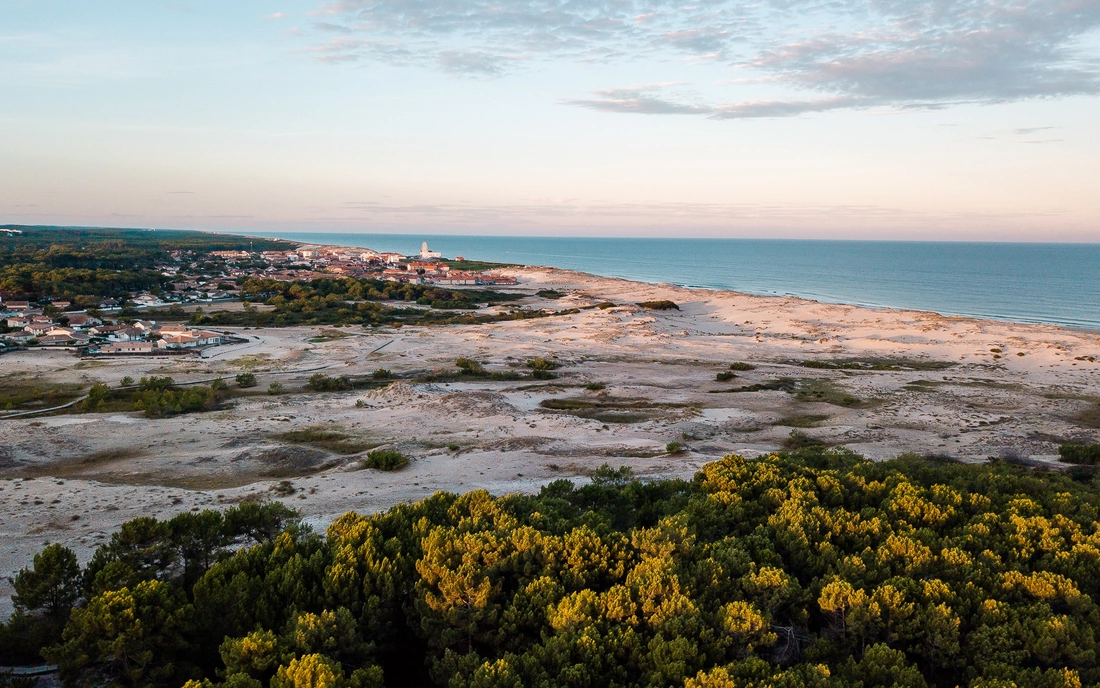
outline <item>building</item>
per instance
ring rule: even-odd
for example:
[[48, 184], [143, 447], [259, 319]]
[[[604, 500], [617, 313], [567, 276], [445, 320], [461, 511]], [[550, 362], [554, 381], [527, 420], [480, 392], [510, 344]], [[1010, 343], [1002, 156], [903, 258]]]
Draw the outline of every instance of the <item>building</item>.
[[419, 255], [422, 260], [433, 259], [438, 259], [442, 257], [441, 252], [431, 251], [430, 252], [428, 244], [425, 240], [422, 244]]
[[98, 325], [102, 325], [102, 321], [96, 317], [85, 314], [78, 313], [67, 316], [68, 318], [68, 326], [77, 330], [90, 328]]
[[165, 347], [159, 342], [138, 341], [140, 342], [124, 342], [108, 344], [99, 349], [99, 353], [110, 354], [137, 354], [152, 353]]

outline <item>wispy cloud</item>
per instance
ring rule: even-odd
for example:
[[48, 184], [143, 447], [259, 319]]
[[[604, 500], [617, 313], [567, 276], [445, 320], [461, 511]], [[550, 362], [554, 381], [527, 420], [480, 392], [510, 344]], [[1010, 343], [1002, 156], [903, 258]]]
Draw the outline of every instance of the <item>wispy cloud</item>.
[[[798, 114], [854, 107], [921, 108], [1100, 93], [1100, 55], [1088, 36], [1100, 28], [1100, 0], [877, 0], [860, 3], [822, 2], [818, 0], [763, 0], [755, 4], [726, 0], [706, 3], [671, 3], [664, 0], [520, 0], [503, 4], [495, 0], [341, 0], [323, 5], [314, 13], [325, 18], [317, 31], [352, 34], [359, 40], [340, 43], [321, 41], [314, 48], [319, 60], [338, 62], [362, 59], [428, 67], [460, 74], [492, 77], [541, 60], [613, 61], [685, 57], [728, 65], [746, 83], [769, 84], [785, 95], [772, 100], [713, 105], [676, 101], [624, 88], [564, 102], [603, 111], [654, 114], [690, 114], [727, 119]], [[692, 59], [682, 68], [690, 75]]]

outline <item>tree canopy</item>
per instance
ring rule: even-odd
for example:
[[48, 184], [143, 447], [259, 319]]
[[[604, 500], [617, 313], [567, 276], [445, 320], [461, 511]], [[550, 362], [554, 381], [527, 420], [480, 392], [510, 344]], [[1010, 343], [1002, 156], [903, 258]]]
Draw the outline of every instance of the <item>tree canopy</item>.
[[[59, 642], [43, 651], [70, 685], [340, 687], [427, 685], [474, 688], [493, 686], [862, 687], [998, 686], [1075, 687], [1100, 683], [1096, 641], [1100, 618], [1094, 599], [1100, 594], [1100, 493], [1095, 482], [1000, 463], [965, 465], [908, 457], [876, 464], [847, 451], [813, 448], [748, 460], [734, 455], [706, 465], [692, 481], [639, 481], [626, 470], [601, 469], [583, 486], [559, 479], [534, 496], [442, 493], [374, 515], [344, 514], [320, 537], [273, 505], [243, 505], [227, 513], [197, 512], [164, 522], [149, 518], [128, 522], [83, 570], [76, 602]], [[27, 589], [64, 589], [72, 574], [47, 575], [45, 551], [31, 574], [46, 582]], [[20, 603], [51, 614], [52, 596], [22, 598]], [[48, 561], [65, 560], [55, 549]]]

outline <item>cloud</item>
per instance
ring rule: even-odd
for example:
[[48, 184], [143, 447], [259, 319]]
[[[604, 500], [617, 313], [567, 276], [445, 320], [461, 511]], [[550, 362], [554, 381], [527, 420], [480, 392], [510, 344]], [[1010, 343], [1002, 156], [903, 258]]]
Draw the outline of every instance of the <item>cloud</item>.
[[287, 15], [282, 12], [275, 12], [270, 14], [264, 15], [264, 18], [269, 19], [284, 19]]
[[596, 91], [591, 99], [573, 99], [562, 102], [603, 112], [670, 115], [700, 115], [719, 120], [789, 117], [810, 113], [857, 107], [861, 104], [857, 99], [846, 97], [835, 97], [801, 101], [785, 100], [768, 100], [744, 101], [721, 104], [710, 104], [680, 101], [663, 95], [664, 85], [646, 85], [627, 88]]
[[417, 66], [476, 76], [497, 76], [542, 61], [614, 62], [645, 61], [678, 64], [688, 82], [699, 60], [726, 65], [740, 79], [725, 84], [731, 89], [770, 88], [772, 98], [731, 99], [730, 105], [706, 105], [667, 99], [648, 93], [614, 88], [590, 98], [565, 101], [573, 105], [604, 111], [656, 114], [691, 114], [727, 119], [798, 114], [856, 107], [907, 109], [1100, 94], [1100, 50], [1095, 39], [1100, 26], [1100, 0], [867, 0], [861, 3], [814, 0], [717, 0], [705, 3], [673, 3], [666, 0], [341, 0], [323, 5], [313, 13], [326, 17], [316, 28], [321, 33], [342, 32], [358, 40], [338, 44], [322, 41], [315, 46], [318, 59], [334, 62], [362, 59]]

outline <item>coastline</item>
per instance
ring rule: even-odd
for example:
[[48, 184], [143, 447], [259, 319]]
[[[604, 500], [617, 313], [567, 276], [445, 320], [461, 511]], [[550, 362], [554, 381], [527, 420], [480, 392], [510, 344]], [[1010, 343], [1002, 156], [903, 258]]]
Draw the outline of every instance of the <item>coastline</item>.
[[393, 235], [289, 232], [272, 234], [295, 241], [408, 252], [425, 239], [444, 254], [474, 256], [481, 260], [554, 267], [648, 283], [666, 282], [692, 288], [719, 289], [764, 296], [793, 296], [828, 303], [937, 312], [946, 315], [1100, 330], [1100, 285], [1094, 281], [1095, 265], [1100, 264], [1100, 244], [849, 241], [740, 239], [682, 239], [571, 237], [498, 237], [447, 235]]
[[[62, 539], [84, 559], [124, 521], [144, 514], [164, 518], [193, 509], [223, 507], [249, 499], [282, 499], [319, 529], [346, 511], [375, 512], [437, 491], [534, 492], [557, 478], [583, 480], [602, 464], [627, 466], [643, 478], [690, 478], [703, 464], [731, 453], [753, 456], [809, 442], [846, 448], [878, 461], [907, 452], [971, 462], [997, 457], [1056, 470], [1059, 442], [1100, 440], [1100, 336], [1053, 325], [1019, 324], [900, 309], [878, 309], [604, 277], [559, 268], [523, 267], [504, 270], [519, 277], [524, 308], [557, 313], [548, 317], [465, 325], [346, 328], [307, 326], [261, 329], [221, 328], [249, 338], [249, 345], [206, 358], [109, 358], [90, 364], [60, 352], [15, 352], [5, 355], [6, 374], [44, 381], [116, 384], [125, 376], [168, 375], [181, 382], [253, 371], [262, 389], [275, 380], [287, 388], [286, 394], [242, 396], [223, 410], [151, 420], [130, 412], [72, 414], [6, 421], [0, 427], [9, 439], [0, 469], [0, 537], [6, 542], [0, 579], [0, 618], [10, 611], [8, 576], [27, 564], [44, 539]], [[340, 432], [360, 443], [397, 449], [412, 459], [408, 467], [393, 474], [361, 469], [361, 458], [287, 440], [289, 432], [319, 427]], [[554, 380], [464, 378], [453, 373], [458, 356], [475, 358], [490, 370], [525, 376], [529, 360], [540, 356], [559, 364]], [[381, 367], [397, 377], [385, 388], [320, 394], [304, 388], [314, 371], [363, 379]], [[638, 302], [667, 299], [679, 310], [646, 310]], [[723, 382], [717, 378], [733, 362], [751, 365]], [[560, 292], [559, 299], [537, 296], [543, 288]], [[681, 453], [666, 451], [673, 440], [687, 446]]]

